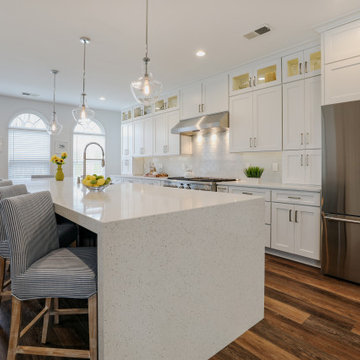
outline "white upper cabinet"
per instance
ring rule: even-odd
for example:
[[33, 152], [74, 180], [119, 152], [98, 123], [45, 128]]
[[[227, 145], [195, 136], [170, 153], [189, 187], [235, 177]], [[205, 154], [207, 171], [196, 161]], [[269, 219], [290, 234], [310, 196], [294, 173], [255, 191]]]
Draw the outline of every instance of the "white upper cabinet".
[[199, 82], [192, 84], [181, 89], [181, 118], [186, 119], [195, 117], [202, 113], [201, 108], [202, 110], [202, 82]]
[[324, 60], [323, 85], [322, 92], [323, 96], [322, 100], [324, 105], [343, 102], [360, 100], [360, 19], [327, 31], [322, 34], [322, 43], [324, 54]]
[[161, 112], [167, 110], [175, 110], [179, 108], [179, 93], [177, 92], [172, 92], [174, 93], [167, 94], [160, 97], [155, 103], [154, 108], [154, 112], [156, 113]]
[[332, 29], [327, 31], [323, 35], [323, 43], [325, 51], [324, 62], [326, 64], [343, 60], [358, 56], [360, 56], [360, 19], [341, 26]]
[[262, 151], [274, 151], [282, 149], [282, 92], [281, 85], [264, 89], [253, 92], [253, 150]]
[[190, 85], [185, 87], [181, 91], [181, 119], [186, 119], [207, 114], [220, 112], [228, 110], [228, 74], [221, 74]]
[[205, 114], [210, 114], [224, 111], [228, 111], [229, 107], [228, 102], [229, 102], [228, 89], [228, 74], [222, 74], [207, 79], [203, 81], [202, 88], [202, 93], [203, 103], [202, 112]]
[[153, 118], [145, 118], [145, 119], [134, 121], [133, 126], [134, 135], [133, 139], [134, 143], [134, 153], [133, 155], [138, 157], [141, 156], [151, 156], [153, 152]]
[[132, 107], [128, 107], [130, 108], [123, 109], [121, 112], [121, 119], [122, 121], [131, 120], [132, 118]]
[[162, 114], [153, 117], [154, 125], [154, 155], [162, 155], [166, 154], [167, 147], [168, 143], [168, 127], [166, 122], [167, 118]]
[[281, 84], [281, 58], [271, 58], [271, 59], [262, 61], [256, 63], [248, 64], [235, 70], [230, 73], [229, 92], [230, 96], [232, 96], [245, 92], [251, 91], [262, 88], [276, 85]]
[[281, 85], [274, 87], [260, 90], [249, 93], [243, 94], [230, 98], [230, 152], [261, 151], [272, 151], [281, 150], [282, 146], [282, 104]]
[[230, 147], [230, 152], [243, 152], [252, 150], [253, 124], [253, 98], [252, 93], [248, 93], [239, 95], [230, 98], [230, 131], [229, 135]]
[[300, 151], [284, 151], [282, 155], [283, 159], [283, 183], [290, 184], [300, 184], [317, 185], [321, 185], [321, 150], [304, 150]]
[[321, 148], [321, 77], [318, 76], [307, 79], [288, 83], [283, 85], [283, 146], [284, 150], [317, 149]]
[[121, 127], [121, 139], [122, 157], [128, 157], [132, 156], [132, 149], [133, 129], [133, 124], [130, 122], [126, 122], [128, 123], [123, 123]]
[[315, 46], [304, 51], [300, 51], [290, 55], [284, 56], [282, 60], [283, 81], [284, 83], [318, 75], [320, 74], [321, 70], [321, 53], [320, 46]]

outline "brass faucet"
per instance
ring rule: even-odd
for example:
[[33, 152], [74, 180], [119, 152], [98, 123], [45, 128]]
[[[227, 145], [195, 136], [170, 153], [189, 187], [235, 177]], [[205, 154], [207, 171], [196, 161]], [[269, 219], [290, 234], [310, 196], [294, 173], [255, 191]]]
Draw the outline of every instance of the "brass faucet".
[[[86, 161], [89, 160], [101, 160], [101, 166], [104, 167], [105, 165], [105, 160], [104, 156], [105, 156], [103, 147], [98, 143], [96, 142], [89, 142], [85, 147], [83, 155], [83, 178], [87, 177], [86, 176]], [[99, 146], [102, 152], [102, 159], [87, 159], [86, 156], [87, 148], [91, 145], [95, 145]]]

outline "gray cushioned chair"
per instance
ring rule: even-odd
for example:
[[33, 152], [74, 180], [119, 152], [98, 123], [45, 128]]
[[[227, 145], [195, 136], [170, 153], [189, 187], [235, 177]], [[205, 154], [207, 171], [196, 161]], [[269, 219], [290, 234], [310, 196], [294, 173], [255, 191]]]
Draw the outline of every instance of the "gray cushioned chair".
[[[97, 265], [97, 259], [96, 248], [59, 248], [57, 229], [53, 205], [50, 193], [44, 192], [22, 195], [5, 199], [0, 202], [0, 211], [9, 241], [11, 257], [12, 305], [11, 325], [8, 354], [7, 360], [15, 360], [16, 354], [26, 354], [64, 357], [97, 359], [97, 277], [96, 273]], [[46, 343], [47, 332], [50, 315], [85, 313], [83, 309], [66, 309], [52, 310], [52, 298], [67, 298], [88, 299], [89, 332], [90, 350], [58, 349], [45, 347], [27, 346], [18, 345], [20, 339], [44, 314], [44, 321], [42, 335], [42, 342]], [[21, 301], [46, 298], [44, 309], [20, 332], [21, 312]]]
[[13, 182], [10, 180], [1, 180], [0, 183], [0, 187], [4, 186], [8, 186], [13, 185]]

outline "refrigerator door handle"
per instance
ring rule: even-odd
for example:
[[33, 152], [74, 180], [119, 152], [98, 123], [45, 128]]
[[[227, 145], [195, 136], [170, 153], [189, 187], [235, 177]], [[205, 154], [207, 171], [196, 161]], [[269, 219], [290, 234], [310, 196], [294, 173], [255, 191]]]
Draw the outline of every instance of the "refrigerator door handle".
[[340, 222], [352, 223], [356, 224], [360, 224], [360, 219], [358, 220], [351, 218], [342, 217], [327, 215], [323, 215], [324, 219], [329, 220]]

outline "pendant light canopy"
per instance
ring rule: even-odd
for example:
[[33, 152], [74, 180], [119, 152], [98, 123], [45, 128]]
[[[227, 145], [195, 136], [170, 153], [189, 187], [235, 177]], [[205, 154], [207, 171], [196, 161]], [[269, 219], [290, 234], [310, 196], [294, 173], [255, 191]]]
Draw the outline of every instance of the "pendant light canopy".
[[58, 135], [61, 133], [63, 126], [59, 123], [57, 119], [56, 108], [56, 75], [58, 74], [58, 70], [50, 70], [53, 75], [53, 107], [52, 118], [51, 122], [47, 126], [47, 132], [51, 135]]
[[94, 119], [95, 115], [94, 111], [88, 107], [86, 97], [85, 87], [86, 67], [86, 45], [90, 43], [90, 39], [86, 37], [82, 37], [81, 36], [80, 41], [83, 45], [84, 49], [83, 58], [83, 85], [81, 97], [81, 105], [77, 108], [72, 111], [73, 116], [76, 122], [82, 123], [86, 121], [87, 120]]
[[162, 88], [162, 83], [154, 79], [151, 73], [148, 72], [148, 64], [150, 61], [148, 54], [148, 0], [146, 0], [146, 29], [145, 56], [143, 59], [145, 66], [145, 71], [144, 75], [140, 77], [135, 81], [131, 82], [130, 86], [134, 97], [137, 102], [146, 106], [150, 105], [155, 102], [160, 95]]

